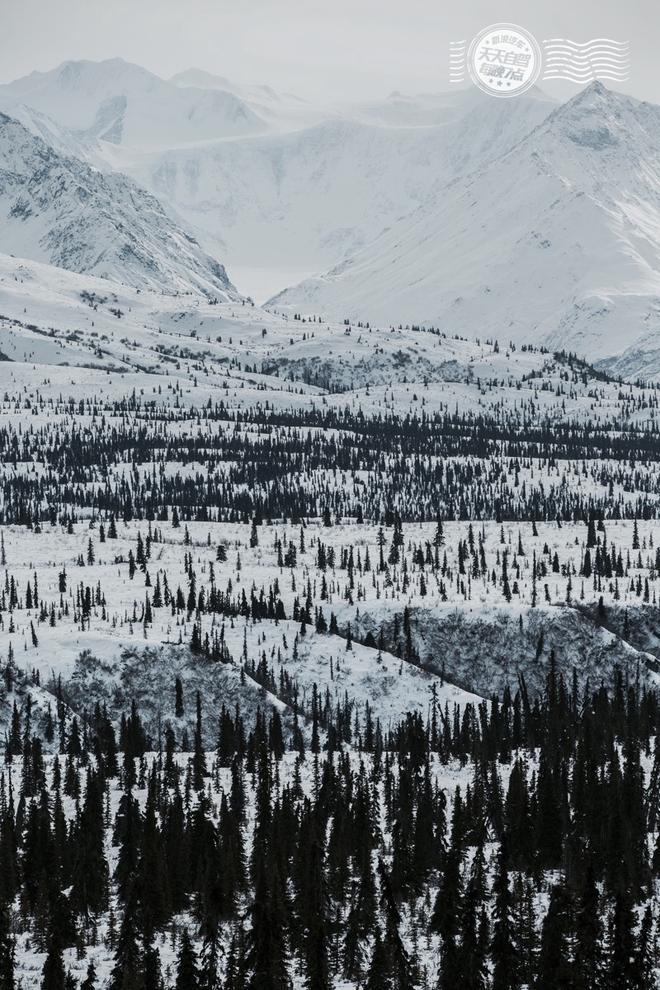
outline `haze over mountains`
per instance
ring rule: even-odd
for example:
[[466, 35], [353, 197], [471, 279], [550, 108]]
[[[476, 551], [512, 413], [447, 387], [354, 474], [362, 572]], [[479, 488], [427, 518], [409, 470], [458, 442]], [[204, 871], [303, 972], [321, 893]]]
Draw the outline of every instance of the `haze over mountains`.
[[223, 265], [239, 288], [281, 310], [389, 324], [429, 323], [447, 332], [567, 347], [626, 375], [660, 371], [656, 342], [660, 319], [660, 109], [593, 85], [559, 108], [539, 91], [514, 100], [497, 101], [471, 89], [412, 97], [396, 93], [379, 103], [321, 107], [264, 86], [242, 86], [194, 68], [165, 81], [140, 67], [115, 59], [104, 62], [71, 62], [0, 87], [0, 108], [25, 127], [3, 118], [0, 128], [0, 201], [4, 215], [0, 247], [4, 252], [166, 291], [219, 292], [236, 299]]
[[516, 101], [516, 106], [495, 102], [473, 90], [416, 97], [393, 94], [383, 102], [319, 108], [291, 95], [276, 93], [266, 87], [242, 87], [194, 69], [167, 82], [136, 66], [115, 59], [101, 63], [67, 63], [48, 73], [37, 73], [0, 88], [0, 107], [62, 151], [82, 157], [98, 168], [122, 170], [150, 190], [225, 263], [240, 288], [261, 300], [292, 282], [333, 265], [380, 234], [382, 229], [423, 204], [432, 191], [464, 172], [504, 152], [547, 115], [553, 104], [541, 93]]
[[[0, 725], [6, 760], [0, 783], [0, 990], [256, 990], [404, 990], [580, 987], [584, 990], [660, 990], [660, 202], [660, 110], [593, 85], [561, 107], [537, 93], [503, 102], [469, 90], [328, 107], [191, 69], [168, 81], [117, 60], [74, 63], [0, 87], [0, 682]], [[262, 306], [243, 295], [268, 283], [276, 297]]]

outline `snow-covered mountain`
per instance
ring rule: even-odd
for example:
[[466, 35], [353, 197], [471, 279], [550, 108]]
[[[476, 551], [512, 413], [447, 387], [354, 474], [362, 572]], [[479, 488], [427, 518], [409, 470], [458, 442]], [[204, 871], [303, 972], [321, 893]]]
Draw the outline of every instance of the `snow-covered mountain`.
[[596, 82], [553, 113], [506, 153], [437, 191], [434, 198], [325, 275], [312, 278], [270, 300], [273, 306], [324, 314], [394, 322], [423, 322], [451, 332], [481, 333], [515, 341], [535, 341], [570, 348], [594, 359], [626, 350], [641, 336], [652, 337], [660, 328], [660, 108], [609, 91]]
[[[73, 63], [0, 87], [0, 107], [13, 106], [24, 125], [65, 156], [84, 158], [105, 173], [108, 183], [122, 183], [125, 172], [155, 195], [178, 225], [190, 230], [206, 250], [226, 261], [239, 286], [276, 308], [388, 324], [427, 323], [467, 336], [478, 334], [576, 349], [593, 361], [622, 354], [618, 367], [628, 376], [640, 373], [652, 358], [660, 316], [660, 110], [594, 85], [558, 109], [537, 90], [517, 100], [495, 101], [474, 89], [414, 96], [392, 93], [386, 100], [323, 108], [263, 86], [244, 86], [193, 68], [166, 81], [119, 59], [101, 63]], [[29, 238], [0, 244], [7, 251], [63, 265], [62, 255], [44, 253], [41, 233], [37, 251]], [[235, 120], [250, 121], [247, 127], [222, 124], [220, 105], [242, 108]], [[14, 217], [12, 230], [27, 234], [28, 225]], [[112, 274], [112, 268], [84, 269]], [[108, 110], [121, 105], [119, 118]]]
[[[434, 189], [510, 148], [551, 111], [552, 105], [537, 94], [525, 100], [497, 104], [480, 94], [466, 91], [448, 97], [443, 123], [418, 125], [418, 105], [412, 101], [408, 120], [400, 112], [396, 126], [367, 118], [365, 107], [349, 108], [313, 125], [239, 140], [223, 141], [144, 156], [121, 165], [192, 225], [210, 249], [219, 244], [239, 282], [242, 273], [248, 288], [254, 284], [257, 297], [262, 284], [282, 287], [290, 273], [312, 274], [358, 250], [403, 215], [427, 201]], [[384, 118], [393, 107], [387, 100], [377, 111]], [[265, 283], [263, 273], [273, 273]]]
[[167, 216], [155, 198], [120, 173], [103, 174], [74, 158], [61, 155], [15, 120], [0, 113], [0, 251], [44, 262], [76, 272], [111, 278], [137, 288], [149, 288], [166, 293], [194, 292], [225, 299], [238, 299], [222, 265], [203, 252], [197, 242]]
[[[435, 189], [507, 151], [552, 111], [553, 103], [537, 91], [515, 101], [494, 101], [473, 88], [440, 95], [407, 96], [396, 93], [377, 103], [320, 107], [263, 86], [245, 87], [198, 70], [189, 70], [167, 82], [120, 60], [100, 63], [68, 63], [51, 73], [35, 74], [0, 89], [0, 106], [61, 151], [86, 158], [97, 167], [125, 172], [154, 193], [172, 213], [194, 232], [206, 249], [222, 256], [241, 288], [262, 300], [290, 283], [334, 265], [373, 239], [385, 228], [427, 201]], [[249, 125], [239, 129], [199, 109], [229, 99], [242, 108]]]
[[194, 68], [190, 68], [171, 77], [170, 82], [179, 87], [201, 90], [219, 91], [230, 94], [247, 107], [272, 131], [289, 131], [316, 124], [332, 116], [340, 116], [340, 111], [319, 104], [313, 103], [295, 94], [277, 91], [267, 85], [247, 85], [238, 83], [225, 77]]
[[265, 125], [251, 108], [232, 92], [213, 88], [182, 87], [162, 79], [139, 66], [115, 58], [101, 62], [70, 61], [49, 72], [37, 72], [0, 87], [0, 109], [19, 118], [25, 107], [51, 119], [87, 146], [98, 140], [113, 145], [121, 145], [138, 150], [153, 150], [213, 139], [259, 132]]

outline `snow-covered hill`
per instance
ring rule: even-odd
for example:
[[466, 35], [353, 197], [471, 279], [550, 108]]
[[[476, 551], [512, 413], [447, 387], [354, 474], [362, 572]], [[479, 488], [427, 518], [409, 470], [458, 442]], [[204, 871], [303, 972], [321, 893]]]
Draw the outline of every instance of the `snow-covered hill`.
[[[416, 415], [458, 409], [465, 414], [501, 416], [502, 411], [555, 421], [628, 422], [653, 429], [655, 412], [643, 398], [629, 407], [617, 381], [600, 381], [595, 392], [588, 375], [580, 386], [566, 387], [567, 364], [543, 349], [500, 347], [495, 340], [456, 338], [426, 331], [294, 319], [250, 305], [246, 300], [212, 302], [199, 295], [168, 295], [156, 290], [138, 289], [110, 280], [0, 254], [0, 356], [12, 363], [8, 370], [15, 375], [20, 364], [25, 372], [20, 381], [27, 386], [42, 373], [32, 365], [61, 366], [68, 388], [75, 377], [79, 396], [111, 383], [105, 372], [117, 373], [122, 394], [138, 386], [138, 376], [182, 376], [195, 383], [195, 401], [203, 404], [220, 389], [224, 401], [241, 408], [266, 403], [276, 408], [298, 409], [321, 402], [339, 409], [349, 406], [371, 415]], [[98, 379], [73, 375], [70, 368], [100, 369]]]
[[[437, 334], [296, 320], [260, 309], [243, 300], [216, 303], [197, 296], [165, 295], [159, 291], [134, 289], [111, 280], [68, 272], [56, 267], [0, 254], [0, 353], [13, 364], [12, 375], [18, 363], [100, 369], [107, 371], [167, 375], [179, 372], [195, 377], [203, 370], [202, 388], [213, 390], [233, 380], [240, 390], [234, 395], [242, 407], [260, 398], [279, 407], [298, 407], [323, 394], [325, 401], [344, 405], [350, 395], [364, 410], [406, 413], [458, 404], [463, 411], [518, 405], [524, 396], [551, 418], [564, 418], [567, 409], [580, 419], [593, 416], [593, 399], [585, 389], [569, 399], [561, 388], [562, 368], [541, 350], [499, 350], [495, 342], [447, 338]], [[603, 416], [620, 415], [617, 399], [618, 385], [603, 386]], [[538, 378], [548, 381], [539, 393]]]
[[424, 322], [451, 332], [491, 334], [506, 339], [569, 347], [592, 359], [623, 351], [643, 335], [654, 335], [660, 326], [660, 108], [609, 91], [597, 82], [562, 107], [505, 154], [438, 191], [434, 198], [328, 274], [304, 282], [273, 299], [273, 305], [309, 312], [394, 322]]
[[120, 174], [104, 175], [75, 158], [62, 155], [10, 117], [0, 114], [0, 248], [3, 252], [48, 263], [72, 271], [112, 278], [136, 288], [149, 288], [165, 294], [193, 293], [226, 299], [238, 299], [222, 265], [205, 253], [194, 239], [171, 220], [154, 197]]

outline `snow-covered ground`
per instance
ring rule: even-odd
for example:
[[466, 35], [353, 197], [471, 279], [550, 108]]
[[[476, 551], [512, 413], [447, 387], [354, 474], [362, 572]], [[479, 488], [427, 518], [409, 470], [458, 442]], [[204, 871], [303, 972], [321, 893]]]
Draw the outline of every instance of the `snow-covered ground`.
[[[540, 349], [512, 346], [504, 341], [453, 338], [423, 329], [327, 323], [268, 312], [244, 301], [213, 304], [201, 298], [166, 296], [24, 260], [0, 256], [0, 349], [9, 360], [0, 363], [0, 427], [21, 434], [23, 453], [4, 462], [0, 479], [55, 482], [47, 449], [80, 432], [95, 448], [109, 431], [147, 433], [155, 453], [86, 467], [86, 490], [149, 480], [156, 470], [163, 478], [186, 478], [198, 485], [228, 477], [241, 460], [241, 446], [217, 456], [231, 438], [253, 443], [273, 440], [268, 415], [344, 416], [329, 430], [312, 418], [304, 428], [307, 437], [360, 449], [361, 416], [466, 417], [476, 430], [484, 416], [500, 438], [484, 455], [467, 442], [451, 458], [414, 448], [418, 466], [435, 471], [436, 488], [421, 497], [427, 519], [442, 511], [454, 477], [472, 478], [461, 498], [474, 523], [445, 521], [442, 545], [435, 544], [435, 523], [404, 523], [398, 559], [389, 560], [394, 530], [384, 527], [384, 566], [380, 568], [378, 519], [356, 523], [358, 506], [377, 505], [383, 470], [407, 481], [396, 442], [376, 462], [355, 460], [340, 470], [323, 460], [304, 465], [294, 482], [311, 493], [326, 490], [345, 507], [346, 516], [327, 527], [314, 517], [303, 524], [305, 546], [292, 566], [279, 566], [276, 544], [300, 546], [301, 525], [276, 519], [258, 528], [259, 544], [252, 548], [250, 522], [217, 522], [215, 504], [209, 522], [188, 522], [199, 581], [208, 586], [212, 562], [216, 585], [236, 595], [278, 585], [287, 621], [225, 623], [225, 645], [238, 663], [244, 648], [289, 671], [304, 692], [322, 681], [338, 698], [347, 690], [358, 706], [371, 697], [385, 721], [407, 703], [423, 709], [444, 665], [464, 687], [486, 696], [502, 688], [527, 662], [532, 634], [505, 664], [499, 636], [497, 671], [477, 670], [474, 650], [460, 656], [458, 620], [492, 630], [513, 619], [537, 635], [541, 614], [549, 641], [561, 643], [557, 614], [596, 608], [602, 596], [604, 608], [653, 610], [659, 601], [656, 521], [660, 478], [653, 458], [614, 457], [602, 447], [633, 428], [643, 440], [657, 430], [658, 396], [654, 388], [618, 383]], [[157, 609], [146, 628], [138, 618], [159, 572], [172, 589], [186, 588], [184, 531], [162, 522], [163, 541], [155, 545], [148, 586], [142, 571], [128, 577], [128, 553], [148, 531], [147, 521], [118, 522], [118, 540], [99, 543], [99, 514], [78, 504], [72, 534], [61, 519], [38, 532], [10, 527], [5, 530], [7, 564], [23, 588], [33, 572], [57, 621], [33, 647], [29, 624], [39, 616], [21, 612], [0, 630], [0, 650], [12, 646], [21, 665], [70, 675], [84, 649], [111, 663], [139, 645], [186, 645], [194, 618]], [[586, 521], [495, 522], [493, 501], [523, 514], [531, 492], [547, 505], [608, 507], [599, 551], [615, 561], [610, 577], [595, 574], [595, 546], [585, 575]], [[580, 628], [563, 629], [580, 655], [597, 641], [596, 664], [629, 663], [656, 646], [652, 638], [631, 645], [614, 618], [597, 632], [582, 614]], [[390, 643], [383, 653], [357, 642], [347, 654], [343, 637], [349, 622], [361, 639], [383, 627], [387, 635], [405, 607], [412, 612], [414, 658]], [[292, 622], [294, 603], [311, 583], [313, 604], [338, 617], [340, 637], [308, 630], [292, 652], [300, 621]], [[107, 604], [82, 625], [57, 594], [59, 572], [66, 566], [70, 597], [79, 585], [101, 586]], [[536, 424], [545, 428], [524, 456], [508, 454], [505, 439]], [[587, 433], [573, 457], [553, 454], [553, 429], [565, 440], [572, 426]], [[393, 495], [392, 507], [409, 519], [415, 483]], [[320, 543], [335, 551], [335, 565], [323, 571], [317, 558]], [[201, 612], [202, 634], [220, 632], [221, 618]], [[201, 435], [214, 459], [206, 463], [204, 445], [192, 456], [186, 444]], [[167, 422], [169, 461], [161, 463], [161, 419]], [[220, 542], [230, 548], [226, 563], [214, 559]], [[201, 425], [199, 413], [210, 405], [219, 409]], [[589, 449], [593, 429], [603, 431], [598, 448]], [[266, 479], [251, 486], [266, 495], [272, 482]], [[351, 548], [355, 556], [350, 570], [340, 559]], [[95, 545], [95, 562], [87, 564], [88, 540]], [[633, 515], [640, 515], [635, 548]], [[324, 574], [328, 595], [319, 599]]]
[[[236, 665], [264, 658], [277, 683], [283, 672], [298, 684], [302, 701], [309, 698], [314, 685], [341, 701], [346, 693], [358, 711], [370, 704], [374, 715], [387, 723], [409, 708], [427, 712], [432, 689], [443, 704], [463, 704], [475, 697], [448, 684], [455, 670], [461, 683], [487, 695], [507, 681], [514, 688], [519, 672], [528, 673], [531, 653], [543, 666], [555, 639], [555, 623], [562, 622], [563, 642], [556, 645], [563, 668], [606, 680], [613, 667], [650, 663], [648, 677], [655, 679], [654, 653], [660, 655], [660, 643], [651, 634], [642, 648], [637, 634], [612, 631], [587, 622], [581, 637], [571, 639], [572, 623], [591, 617], [601, 597], [613, 631], [626, 609], [632, 616], [647, 609], [651, 628], [658, 614], [659, 574], [655, 546], [660, 534], [658, 523], [639, 523], [639, 550], [633, 549], [634, 524], [607, 522], [606, 537], [609, 550], [621, 555], [625, 576], [609, 580], [583, 577], [586, 525], [537, 524], [537, 537], [530, 526], [489, 523], [473, 528], [477, 554], [460, 563], [471, 532], [468, 523], [445, 524], [444, 542], [437, 548], [440, 567], [433, 568], [435, 526], [407, 524], [397, 564], [387, 563], [392, 533], [386, 531], [385, 570], [379, 570], [379, 528], [357, 525], [258, 526], [258, 546], [251, 546], [252, 526], [239, 524], [190, 523], [173, 530], [170, 524], [118, 523], [118, 538], [99, 542], [99, 524], [81, 520], [73, 529], [44, 525], [41, 532], [3, 527], [7, 572], [17, 584], [17, 609], [0, 619], [0, 656], [7, 656], [11, 645], [16, 664], [26, 671], [39, 670], [42, 683], [73, 676], [81, 653], [88, 652], [102, 664], [119, 662], [123, 654], [181, 646], [184, 655], [197, 623], [202, 638], [218, 636]], [[174, 596], [180, 587], [187, 603], [190, 594], [186, 560], [195, 573], [196, 602], [201, 591], [207, 602], [214, 587], [238, 603], [272, 595], [281, 600], [286, 619], [174, 610], [170, 602], [152, 608], [152, 618], [144, 622], [144, 602], [153, 600], [156, 583]], [[487, 632], [505, 625], [499, 648], [510, 654], [502, 675], [502, 657], [481, 656], [471, 641], [475, 634], [485, 643]], [[129, 557], [138, 553], [138, 533], [145, 541], [150, 530], [157, 538], [144, 569], [138, 568], [131, 578]], [[314, 631], [317, 607], [328, 625], [335, 614], [339, 634]], [[309, 596], [312, 620], [304, 631], [294, 615]], [[90, 613], [83, 619], [79, 597], [88, 587], [92, 596]], [[404, 609], [411, 615], [413, 652], [406, 647]], [[28, 583], [32, 589], [37, 578], [38, 606], [25, 605]], [[294, 566], [279, 565], [291, 544], [298, 549]], [[533, 562], [548, 573], [535, 581], [532, 577]], [[217, 560], [217, 545], [226, 546], [227, 561]], [[508, 583], [502, 582], [502, 563], [506, 553]], [[371, 635], [372, 647], [354, 640]], [[66, 573], [66, 591], [60, 591], [61, 574]], [[530, 627], [529, 641], [518, 644]], [[352, 648], [345, 641], [352, 628]]]

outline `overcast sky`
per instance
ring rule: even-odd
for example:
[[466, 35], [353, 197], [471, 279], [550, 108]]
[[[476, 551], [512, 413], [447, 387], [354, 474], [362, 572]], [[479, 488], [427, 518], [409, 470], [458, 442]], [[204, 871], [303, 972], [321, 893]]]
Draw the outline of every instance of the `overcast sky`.
[[[617, 88], [660, 104], [660, 62], [658, 58], [660, 19], [657, 0], [560, 0], [537, 2], [518, 0], [463, 0], [459, 3], [440, 0], [158, 0], [0, 0], [0, 81], [6, 82], [33, 70], [49, 70], [67, 59], [124, 57], [166, 77], [194, 66], [246, 83], [265, 83], [317, 100], [382, 97], [394, 90], [409, 92], [448, 90], [448, 41], [468, 39], [489, 23], [507, 21], [523, 25], [539, 39], [562, 37], [582, 42], [598, 36], [631, 42], [631, 78]], [[554, 91], [557, 96], [573, 94], [576, 86]]]

